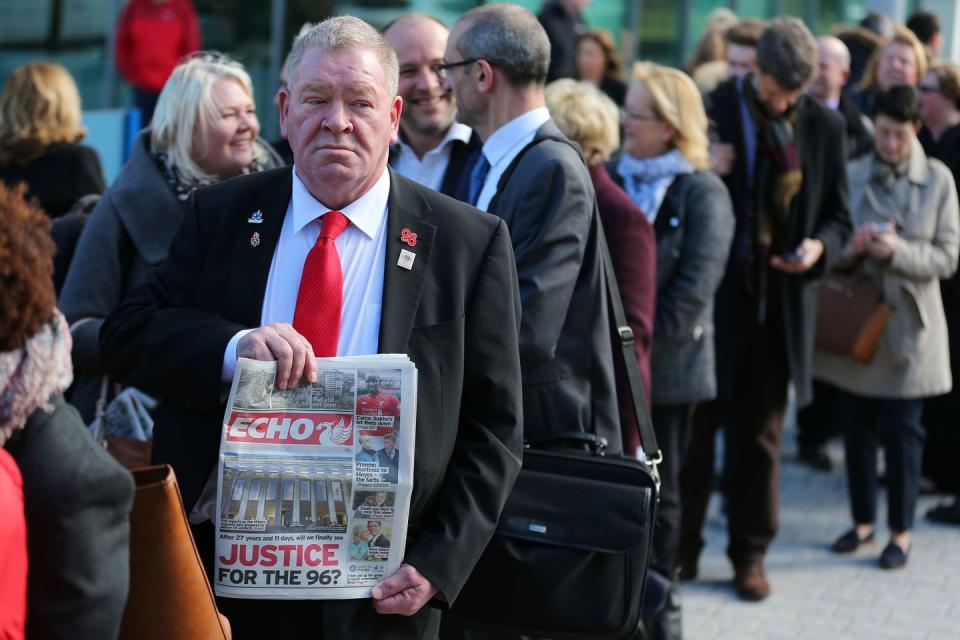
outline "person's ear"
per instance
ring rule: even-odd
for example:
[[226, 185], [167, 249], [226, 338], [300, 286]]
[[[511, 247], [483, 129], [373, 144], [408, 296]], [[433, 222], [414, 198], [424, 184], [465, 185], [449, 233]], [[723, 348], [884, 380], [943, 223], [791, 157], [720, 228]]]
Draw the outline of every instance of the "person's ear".
[[474, 64], [478, 65], [476, 74], [478, 89], [481, 93], [488, 93], [492, 92], [496, 84], [494, 67], [485, 59], [480, 59]]
[[284, 86], [279, 89], [277, 94], [279, 111], [279, 120], [281, 136], [285, 139], [287, 138], [287, 130], [286, 126], [287, 114], [290, 105], [291, 97], [288, 87]]
[[661, 140], [667, 148], [673, 148], [675, 140], [677, 136], [677, 131], [671, 123], [664, 121], [660, 121], [660, 129], [661, 127], [660, 136]]

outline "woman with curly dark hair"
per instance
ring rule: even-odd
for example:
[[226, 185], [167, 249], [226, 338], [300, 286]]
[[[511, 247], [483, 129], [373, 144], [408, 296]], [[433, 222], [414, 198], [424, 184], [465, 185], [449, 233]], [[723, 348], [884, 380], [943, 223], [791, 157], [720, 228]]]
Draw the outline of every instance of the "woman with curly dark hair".
[[624, 78], [623, 66], [612, 36], [609, 32], [597, 29], [591, 29], [577, 37], [575, 46], [576, 78], [593, 84], [610, 97], [619, 108], [623, 106], [627, 88]]
[[72, 381], [70, 333], [63, 316], [56, 308], [52, 282], [54, 245], [49, 235], [50, 222], [39, 206], [25, 201], [26, 186], [0, 187], [0, 286], [5, 294], [0, 297], [0, 444], [16, 462], [22, 475], [29, 555], [26, 631], [29, 638], [110, 638], [118, 634], [128, 588], [129, 518], [134, 489], [131, 475], [116, 463], [92, 437], [75, 410], [64, 402], [62, 394]]
[[32, 62], [17, 68], [7, 79], [0, 98], [0, 181], [11, 186], [23, 181], [28, 185], [29, 195], [38, 199], [42, 208], [50, 218], [56, 218], [66, 213], [78, 199], [86, 195], [103, 193], [105, 187], [102, 167], [96, 152], [92, 148], [78, 143], [88, 133], [81, 123], [81, 100], [75, 83], [66, 68], [51, 62]]

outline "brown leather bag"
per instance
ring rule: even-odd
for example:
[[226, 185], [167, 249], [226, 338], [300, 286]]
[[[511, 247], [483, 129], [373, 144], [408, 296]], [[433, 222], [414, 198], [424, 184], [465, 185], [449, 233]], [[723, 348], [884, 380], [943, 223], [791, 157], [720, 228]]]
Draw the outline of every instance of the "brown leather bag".
[[884, 329], [893, 311], [892, 306], [883, 301], [882, 293], [877, 287], [865, 281], [858, 275], [829, 274], [819, 284], [815, 345], [818, 350], [850, 358], [862, 364], [867, 364], [872, 360]]
[[131, 516], [130, 555], [130, 588], [120, 633], [120, 640], [209, 640], [214, 639], [231, 640], [230, 622], [217, 610], [213, 592], [192, 537], [173, 470], [168, 464], [133, 470], [136, 492]]

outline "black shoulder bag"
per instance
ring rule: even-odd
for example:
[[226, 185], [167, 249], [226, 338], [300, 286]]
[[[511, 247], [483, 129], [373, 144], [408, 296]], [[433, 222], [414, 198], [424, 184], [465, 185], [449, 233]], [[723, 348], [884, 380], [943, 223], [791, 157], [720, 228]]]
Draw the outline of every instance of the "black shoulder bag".
[[593, 434], [580, 432], [554, 435], [547, 441], [525, 443], [522, 470], [500, 518], [495, 534], [449, 613], [458, 625], [482, 629], [493, 635], [521, 635], [560, 639], [622, 640], [631, 637], [638, 629], [653, 532], [659, 482], [656, 466], [661, 457], [646, 403], [633, 344], [633, 333], [627, 323], [601, 226], [600, 235], [605, 267], [607, 293], [620, 348], [615, 350], [627, 375], [645, 460], [605, 454], [607, 442]]

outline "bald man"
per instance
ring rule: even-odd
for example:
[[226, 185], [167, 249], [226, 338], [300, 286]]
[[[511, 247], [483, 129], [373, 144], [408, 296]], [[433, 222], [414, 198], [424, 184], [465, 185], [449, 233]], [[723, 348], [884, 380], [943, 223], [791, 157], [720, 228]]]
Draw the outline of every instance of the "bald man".
[[818, 98], [829, 107], [843, 115], [847, 125], [847, 158], [852, 159], [869, 152], [873, 147], [872, 124], [842, 90], [851, 74], [851, 57], [847, 46], [838, 38], [831, 36], [821, 36], [817, 41], [819, 64], [819, 72], [807, 91], [812, 95]]
[[382, 34], [397, 53], [399, 65], [399, 94], [403, 101], [398, 142], [392, 146], [389, 161], [394, 170], [408, 178], [462, 201], [469, 198], [470, 175], [480, 153], [481, 142], [471, 128], [456, 121], [456, 104], [450, 89], [446, 88], [433, 67], [442, 63], [449, 31], [442, 22], [426, 14], [412, 12], [389, 23]]

